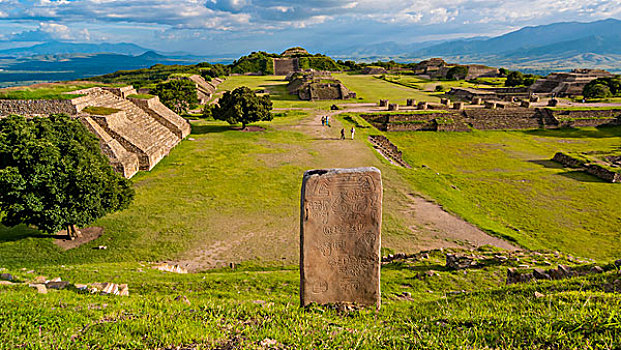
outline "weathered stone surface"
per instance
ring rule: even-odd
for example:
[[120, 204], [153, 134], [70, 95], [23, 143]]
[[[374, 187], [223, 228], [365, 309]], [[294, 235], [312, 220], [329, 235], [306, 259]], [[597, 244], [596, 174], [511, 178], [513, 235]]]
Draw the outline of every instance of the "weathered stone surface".
[[48, 282], [44, 285], [49, 289], [64, 289], [68, 287], [70, 283], [66, 281], [51, 281], [49, 282]]
[[36, 289], [39, 294], [47, 294], [47, 289], [45, 285], [44, 284], [40, 284], [36, 283], [38, 284], [29, 284], [29, 287], [34, 288]]
[[300, 260], [301, 282], [300, 295], [302, 307], [314, 302], [321, 304], [332, 303], [354, 303], [365, 306], [380, 306], [380, 256], [382, 205], [382, 184], [380, 171], [375, 168], [355, 168], [349, 169], [313, 170], [305, 172], [302, 187], [301, 216], [301, 255]]

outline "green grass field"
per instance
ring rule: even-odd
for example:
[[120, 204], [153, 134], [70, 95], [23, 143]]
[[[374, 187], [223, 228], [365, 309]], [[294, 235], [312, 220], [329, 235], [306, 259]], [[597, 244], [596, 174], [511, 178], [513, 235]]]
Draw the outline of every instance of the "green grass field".
[[[101, 281], [130, 284], [130, 297], [121, 297], [96, 295], [69, 289], [41, 295], [24, 285], [0, 286], [0, 348], [59, 349], [315, 349], [376, 349], [381, 348], [402, 349], [491, 348], [514, 349], [616, 349], [620, 346], [621, 298], [608, 290], [617, 277], [616, 271], [572, 279], [505, 286], [503, 270], [520, 262], [513, 262], [464, 271], [449, 271], [444, 268], [444, 253], [434, 251], [420, 261], [401, 261], [384, 265], [382, 271], [382, 307], [380, 311], [366, 310], [342, 312], [326, 307], [299, 308], [298, 294], [298, 272], [295, 268], [271, 269], [242, 268], [236, 271], [221, 270], [185, 275], [155, 271], [140, 263], [86, 264], [58, 267], [43, 267], [32, 272], [13, 271], [17, 282], [27, 281], [40, 274], [78, 283]], [[557, 258], [552, 254], [515, 255], [525, 261], [536, 259], [557, 263], [568, 263], [564, 257]], [[477, 254], [493, 254], [493, 251], [478, 251]], [[176, 299], [186, 297], [188, 303]]]
[[[287, 94], [282, 77], [234, 76], [219, 86], [220, 92], [243, 85], [272, 92], [275, 107], [308, 109], [276, 111], [274, 121], [257, 123], [267, 129], [263, 132], [240, 132], [219, 121], [193, 121], [191, 137], [181, 143], [150, 172], [141, 172], [132, 179], [137, 196], [129, 208], [94, 222], [106, 230], [101, 238], [65, 252], [52, 239], [25, 225], [0, 230], [0, 272], [13, 274], [17, 282], [27, 282], [39, 274], [76, 283], [109, 282], [130, 284], [130, 297], [91, 295], [72, 290], [51, 291], [43, 296], [25, 285], [0, 286], [0, 349], [269, 349], [410, 349], [621, 349], [621, 303], [619, 274], [609, 262], [621, 256], [621, 185], [607, 183], [579, 171], [563, 168], [550, 160], [556, 152], [610, 151], [621, 146], [621, 127], [559, 130], [383, 133], [400, 148], [413, 169], [397, 168], [373, 151], [366, 136], [381, 133], [353, 114], [337, 116], [332, 129], [317, 125], [316, 116], [338, 101], [306, 102]], [[445, 266], [445, 251], [433, 250], [428, 258], [382, 265], [382, 309], [341, 312], [329, 307], [299, 308], [299, 207], [302, 173], [311, 168], [374, 166], [382, 171], [384, 190], [382, 238], [383, 253], [397, 252], [416, 253], [419, 242], [412, 230], [417, 224], [408, 210], [409, 194], [420, 194], [489, 233], [541, 252], [516, 252], [507, 262], [461, 271], [449, 271]], [[568, 255], [590, 258], [609, 272], [564, 280], [505, 286], [506, 268], [521, 265], [545, 268], [577, 261]], [[436, 101], [432, 94], [368, 76], [339, 74], [335, 75], [357, 94], [361, 103], [377, 102], [381, 97], [403, 104], [407, 98]], [[210, 268], [206, 271], [184, 275], [151, 270], [148, 262], [187, 260]], [[356, 141], [338, 141], [339, 127], [349, 128], [354, 122], [358, 127]], [[477, 255], [511, 254], [486, 247], [476, 251]], [[180, 295], [186, 296], [191, 305], [175, 300]], [[224, 268], [230, 261], [239, 267], [235, 270]], [[103, 244], [107, 250], [92, 249]]]
[[404, 158], [416, 167], [427, 166], [413, 171], [401, 171], [403, 175], [413, 187], [431, 196], [448, 209], [480, 227], [501, 236], [510, 237], [524, 247], [560, 250], [584, 256], [604, 258], [618, 257], [621, 253], [621, 245], [611, 242], [621, 242], [621, 231], [619, 227], [621, 211], [618, 201], [621, 196], [621, 185], [604, 182], [592, 176], [573, 169], [566, 169], [551, 160], [557, 151], [600, 150], [611, 150], [621, 145], [621, 128], [599, 129], [589, 128], [574, 130], [519, 131], [494, 131], [463, 133], [391, 133], [387, 136], [404, 151]]

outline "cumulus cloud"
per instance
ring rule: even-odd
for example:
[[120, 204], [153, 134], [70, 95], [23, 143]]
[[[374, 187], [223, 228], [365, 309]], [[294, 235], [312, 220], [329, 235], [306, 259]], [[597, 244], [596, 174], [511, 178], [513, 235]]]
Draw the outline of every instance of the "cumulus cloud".
[[90, 32], [86, 28], [78, 29], [72, 29], [65, 25], [51, 22], [41, 22], [37, 29], [13, 33], [6, 35], [6, 34], [1, 38], [4, 40], [19, 42], [20, 41], [29, 42], [57, 40], [64, 41], [89, 41], [91, 38]]
[[[391, 0], [134, 0], [0, 0], [0, 22], [15, 22], [35, 29], [13, 34], [0, 33], [5, 38], [12, 38], [16, 41], [30, 39], [83, 40], [130, 35], [131, 27], [145, 26], [155, 28], [142, 31], [160, 40], [178, 41], [217, 37], [233, 41], [243, 36], [247, 42], [256, 42], [259, 36], [270, 36], [272, 41], [282, 38], [292, 41], [304, 36], [312, 40], [340, 40], [346, 42], [353, 38], [359, 42], [401, 40], [415, 41], [416, 37], [445, 36], [468, 33], [469, 36], [501, 33], [527, 25], [536, 25], [564, 21], [588, 21], [621, 16], [621, 3], [617, 0]], [[90, 33], [85, 29], [73, 28], [92, 28], [93, 24], [111, 29], [94, 30]], [[127, 31], [116, 30], [124, 26], [129, 27]]]
[[19, 20], [53, 21], [58, 22], [87, 21], [139, 23], [166, 25], [174, 28], [224, 30], [247, 30], [251, 28], [285, 28], [289, 26], [300, 27], [325, 22], [331, 19], [337, 20], [358, 19], [402, 25], [446, 23], [495, 23], [516, 24], [544, 18], [553, 18], [557, 21], [581, 19], [588, 20], [621, 15], [621, 4], [616, 0], [597, 0], [586, 2], [582, 0], [393, 0], [184, 0], [135, 0], [129, 1], [111, 0], [4, 0], [0, 4], [0, 18]]

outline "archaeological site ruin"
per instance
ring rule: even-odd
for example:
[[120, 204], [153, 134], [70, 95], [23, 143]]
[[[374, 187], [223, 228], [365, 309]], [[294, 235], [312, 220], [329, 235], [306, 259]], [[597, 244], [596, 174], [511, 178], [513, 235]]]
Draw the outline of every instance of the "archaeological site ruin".
[[63, 113], [79, 119], [99, 140], [102, 153], [106, 155], [114, 169], [125, 177], [130, 178], [138, 172], [150, 170], [178, 144], [190, 134], [191, 128], [187, 121], [162, 104], [157, 96], [146, 97], [138, 94], [132, 86], [118, 87], [101, 86], [69, 92], [73, 95], [83, 95], [70, 99], [44, 100], [24, 100], [8, 99], [0, 100], [0, 117], [15, 114], [26, 116], [47, 116], [51, 114]]

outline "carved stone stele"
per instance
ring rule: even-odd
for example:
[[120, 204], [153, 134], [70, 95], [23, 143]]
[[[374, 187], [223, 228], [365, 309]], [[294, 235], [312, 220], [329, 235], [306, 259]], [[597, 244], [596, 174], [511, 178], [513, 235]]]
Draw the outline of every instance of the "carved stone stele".
[[302, 185], [301, 208], [300, 251], [300, 270], [301, 278], [300, 293], [301, 305], [305, 306], [313, 302], [320, 304], [335, 303], [354, 303], [358, 305], [380, 307], [380, 261], [382, 202], [382, 184], [380, 171], [375, 168], [354, 168], [348, 169], [313, 170], [305, 172]]

